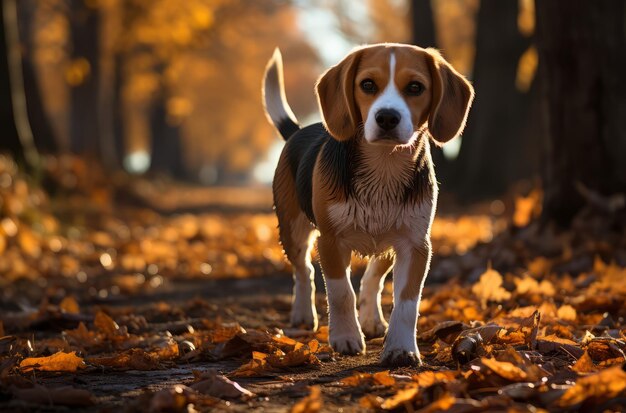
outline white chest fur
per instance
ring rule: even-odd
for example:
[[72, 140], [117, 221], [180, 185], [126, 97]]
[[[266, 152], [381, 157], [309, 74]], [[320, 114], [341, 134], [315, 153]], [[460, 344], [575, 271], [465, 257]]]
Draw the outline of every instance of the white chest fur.
[[[345, 201], [331, 204], [328, 209], [330, 220], [340, 241], [359, 253], [366, 255], [380, 254], [400, 243], [421, 243], [429, 233], [436, 206], [437, 192], [436, 183], [431, 190], [423, 191], [424, 197], [416, 197], [414, 202], [406, 200], [405, 194], [414, 177], [416, 153], [408, 148], [392, 151], [388, 148], [367, 145], [362, 152], [363, 159], [353, 183], [354, 187], [352, 195]], [[426, 157], [429, 149], [426, 144]]]

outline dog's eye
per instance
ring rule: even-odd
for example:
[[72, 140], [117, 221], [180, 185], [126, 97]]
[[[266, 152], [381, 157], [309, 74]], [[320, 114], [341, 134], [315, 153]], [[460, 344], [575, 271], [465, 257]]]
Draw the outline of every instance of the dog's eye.
[[415, 81], [409, 83], [405, 89], [406, 93], [413, 96], [418, 96], [422, 94], [424, 90], [424, 85], [419, 82]]
[[376, 85], [373, 80], [369, 79], [364, 79], [360, 84], [361, 89], [367, 94], [372, 94], [376, 93], [377, 89]]

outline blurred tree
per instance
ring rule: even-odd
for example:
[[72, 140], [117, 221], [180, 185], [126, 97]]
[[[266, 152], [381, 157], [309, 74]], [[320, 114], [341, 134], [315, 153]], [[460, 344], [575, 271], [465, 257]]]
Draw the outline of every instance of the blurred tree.
[[410, 10], [411, 14], [412, 28], [411, 32], [412, 36], [412, 43], [421, 47], [437, 47], [437, 44], [435, 35], [434, 18], [430, 0], [410, 0], [411, 9]]
[[18, 133], [15, 125], [13, 103], [11, 89], [11, 81], [8, 56], [5, 17], [5, 0], [0, 3], [0, 123], [3, 129], [2, 136], [0, 140], [0, 149], [9, 151], [17, 160], [24, 161], [24, 154]]
[[98, 117], [100, 60], [100, 12], [97, 1], [83, 0], [69, 0], [69, 15], [71, 43], [71, 50], [69, 66], [66, 72], [66, 79], [71, 88], [70, 107], [70, 148], [73, 153], [83, 154], [100, 155], [101, 151], [100, 131]]
[[2, 140], [5, 144], [0, 144], [0, 149], [5, 149], [12, 153], [16, 160], [25, 162], [25, 166], [34, 171], [40, 166], [39, 154], [33, 140], [32, 132], [29, 122], [24, 90], [18, 21], [17, 0], [1, 0], [0, 6], [0, 120], [3, 127], [4, 136]]
[[[430, 0], [412, 0], [410, 12], [411, 22], [411, 43], [424, 48], [431, 47], [437, 48], [436, 37], [433, 12]], [[432, 144], [431, 151], [433, 161], [436, 166], [438, 180], [444, 184], [450, 180], [449, 175], [453, 169], [455, 163], [445, 158], [442, 148]]]
[[49, 119], [44, 107], [39, 79], [36, 75], [34, 57], [34, 52], [35, 46], [33, 24], [35, 19], [34, 15], [37, 7], [37, 2], [34, 0], [20, 0], [18, 3], [18, 17], [20, 36], [22, 48], [22, 69], [24, 80], [24, 88], [29, 119], [35, 144], [39, 151], [46, 153], [55, 153], [58, 149], [58, 144]]
[[515, 87], [519, 59], [531, 43], [518, 31], [518, 0], [481, 0], [478, 16], [476, 40], [476, 55], [474, 64], [473, 81], [476, 92], [476, 96], [466, 129], [463, 135], [459, 155], [455, 163], [455, 169], [451, 184], [457, 193], [466, 199], [499, 195], [506, 191], [511, 183], [528, 175], [528, 159], [522, 156], [524, 143], [522, 138], [529, 105], [529, 96]]
[[544, 218], [553, 220], [566, 226], [585, 203], [583, 187], [604, 195], [626, 192], [626, 164], [623, 159], [626, 152], [626, 129], [623, 124], [626, 117], [626, 83], [623, 78], [626, 65], [626, 3], [622, 0], [598, 0], [594, 1], [578, 0], [536, 0], [537, 22], [537, 43], [540, 60], [539, 75], [542, 80], [546, 125], [549, 136], [547, 143], [548, 161], [546, 166], [544, 188]]

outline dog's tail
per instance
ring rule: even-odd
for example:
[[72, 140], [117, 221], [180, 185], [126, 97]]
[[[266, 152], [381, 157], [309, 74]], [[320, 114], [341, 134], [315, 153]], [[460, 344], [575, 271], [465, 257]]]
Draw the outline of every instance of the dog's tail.
[[283, 138], [286, 140], [292, 135], [300, 129], [297, 120], [290, 107], [287, 101], [284, 88], [283, 70], [282, 57], [279, 49], [276, 48], [272, 57], [268, 63], [265, 71], [263, 87], [263, 94], [265, 110], [266, 114], [271, 122], [277, 129]]

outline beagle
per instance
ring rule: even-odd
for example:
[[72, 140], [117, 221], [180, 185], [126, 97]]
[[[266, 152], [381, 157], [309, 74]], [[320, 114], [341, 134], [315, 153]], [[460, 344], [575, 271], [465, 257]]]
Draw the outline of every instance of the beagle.
[[[278, 217], [280, 240], [293, 267], [294, 289], [291, 323], [316, 329], [318, 320], [315, 305], [314, 269], [311, 263], [311, 251], [316, 238], [321, 266], [326, 286], [329, 314], [329, 341], [334, 350], [343, 354], [359, 354], [365, 351], [364, 335], [369, 338], [386, 336], [380, 362], [389, 365], [415, 365], [420, 363], [416, 334], [419, 303], [431, 256], [430, 230], [436, 207], [438, 189], [430, 153], [430, 142], [441, 144], [462, 133], [474, 94], [471, 84], [434, 50], [401, 44], [378, 44], [357, 48], [323, 74], [315, 87], [323, 122], [300, 128], [287, 102], [284, 91], [281, 54], [277, 48], [266, 69], [263, 89], [266, 114], [286, 141], [275, 174], [273, 185], [275, 208]], [[355, 294], [350, 279], [351, 252], [371, 257], [361, 283], [358, 314]], [[380, 303], [385, 275], [393, 268], [394, 305], [388, 325], [384, 318]]]

